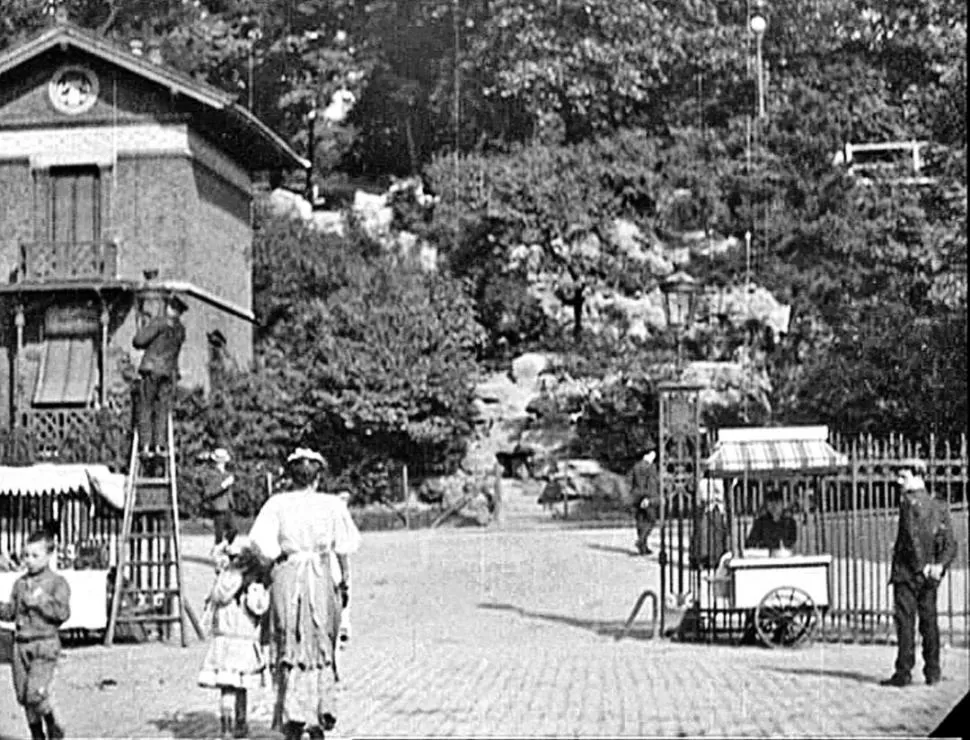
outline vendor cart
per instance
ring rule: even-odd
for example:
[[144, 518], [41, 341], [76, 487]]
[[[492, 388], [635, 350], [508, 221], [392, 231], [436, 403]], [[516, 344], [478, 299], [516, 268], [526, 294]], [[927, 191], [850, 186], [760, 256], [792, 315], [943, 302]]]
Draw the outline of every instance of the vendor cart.
[[[106, 628], [113, 570], [117, 563], [126, 476], [110, 472], [105, 465], [63, 464], [43, 463], [19, 466], [0, 466], [0, 600], [8, 601], [14, 582], [23, 574], [19, 562], [28, 538], [35, 529], [46, 528], [54, 535], [56, 548], [51, 567], [66, 579], [71, 589], [71, 616], [60, 628], [64, 631], [99, 632]], [[13, 624], [0, 622], [0, 629], [13, 630]]]
[[[690, 557], [678, 558], [690, 571], [684, 582], [691, 585], [691, 598], [679, 631], [683, 634], [688, 628], [695, 636], [711, 638], [724, 634], [759, 641], [768, 647], [793, 647], [811, 640], [820, 628], [829, 605], [832, 556], [804, 537], [797, 539], [793, 552], [780, 547], [772, 551], [745, 547], [745, 533], [762, 507], [767, 490], [776, 489], [787, 511], [804, 511], [812, 494], [822, 489], [821, 477], [848, 465], [847, 458], [828, 445], [828, 429], [823, 426], [804, 427], [720, 429], [712, 454], [702, 463], [703, 480], [699, 483], [689, 530], [670, 538], [674, 551], [690, 552]], [[727, 538], [718, 546], [696, 541], [715, 530], [708, 517], [726, 521]]]

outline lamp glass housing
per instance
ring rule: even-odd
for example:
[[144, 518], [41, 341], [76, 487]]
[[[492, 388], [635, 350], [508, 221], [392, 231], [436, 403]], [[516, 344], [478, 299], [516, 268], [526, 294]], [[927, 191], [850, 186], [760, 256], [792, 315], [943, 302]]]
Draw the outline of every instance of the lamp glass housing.
[[670, 276], [662, 283], [661, 288], [664, 298], [664, 307], [669, 327], [680, 332], [690, 325], [693, 319], [697, 286], [696, 281], [689, 275], [681, 271]]

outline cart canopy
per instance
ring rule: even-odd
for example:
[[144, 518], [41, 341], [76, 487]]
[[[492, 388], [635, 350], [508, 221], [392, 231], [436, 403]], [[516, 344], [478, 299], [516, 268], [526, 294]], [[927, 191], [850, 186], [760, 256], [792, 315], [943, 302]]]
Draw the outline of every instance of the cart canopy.
[[96, 495], [119, 509], [123, 508], [125, 497], [125, 475], [113, 473], [104, 465], [42, 463], [28, 466], [0, 466], [0, 496], [27, 497], [48, 495], [63, 496], [75, 493], [83, 493], [92, 498]]
[[828, 428], [824, 426], [800, 426], [796, 427], [758, 427], [722, 429], [718, 431], [718, 440], [712, 455], [703, 463], [706, 474], [711, 477], [735, 477], [746, 473], [752, 475], [819, 474], [848, 466], [848, 458], [828, 445]]

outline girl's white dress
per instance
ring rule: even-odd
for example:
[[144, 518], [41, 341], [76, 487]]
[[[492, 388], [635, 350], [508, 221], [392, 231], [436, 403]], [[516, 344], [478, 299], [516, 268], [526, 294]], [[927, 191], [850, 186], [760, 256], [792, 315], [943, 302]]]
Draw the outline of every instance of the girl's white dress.
[[219, 573], [209, 597], [213, 605], [211, 627], [213, 638], [200, 670], [198, 681], [199, 685], [212, 688], [228, 688], [253, 689], [260, 686], [266, 665], [265, 652], [262, 643], [262, 623], [269, 604], [268, 592], [259, 584], [252, 584], [244, 593], [238, 593], [242, 583], [242, 574], [230, 568]]

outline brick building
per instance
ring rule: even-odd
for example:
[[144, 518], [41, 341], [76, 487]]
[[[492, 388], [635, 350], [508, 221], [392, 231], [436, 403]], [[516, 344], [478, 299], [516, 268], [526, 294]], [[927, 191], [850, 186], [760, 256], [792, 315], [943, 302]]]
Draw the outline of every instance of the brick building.
[[208, 387], [212, 373], [227, 362], [246, 368], [252, 359], [252, 186], [254, 173], [307, 167], [306, 163], [285, 142], [226, 93], [63, 22], [0, 55], [0, 429], [18, 427], [56, 439], [89, 420], [95, 410], [126, 389], [122, 368], [138, 359], [130, 345], [140, 308], [162, 289], [179, 289], [191, 307], [184, 317], [188, 336], [181, 358], [182, 385]]

